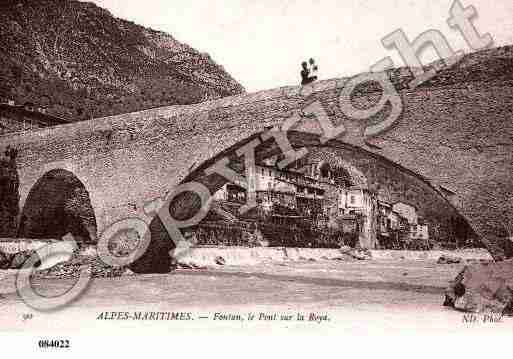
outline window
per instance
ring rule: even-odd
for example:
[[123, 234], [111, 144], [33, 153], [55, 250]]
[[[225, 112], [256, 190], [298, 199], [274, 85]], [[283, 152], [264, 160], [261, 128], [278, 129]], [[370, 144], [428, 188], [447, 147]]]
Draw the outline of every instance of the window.
[[350, 202], [351, 204], [355, 204], [356, 200], [355, 196], [353, 195], [351, 195], [350, 198]]

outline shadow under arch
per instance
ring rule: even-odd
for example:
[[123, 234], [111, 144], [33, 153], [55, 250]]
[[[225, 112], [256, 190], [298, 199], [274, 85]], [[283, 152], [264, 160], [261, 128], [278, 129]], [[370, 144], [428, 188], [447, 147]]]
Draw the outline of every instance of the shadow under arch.
[[354, 181], [351, 176], [348, 170], [341, 166], [333, 165], [325, 160], [324, 160], [317, 165], [317, 170], [321, 177], [331, 179], [338, 183], [346, 185], [346, 186], [355, 185]]
[[320, 159], [318, 152], [316, 156], [310, 156], [310, 161], [317, 162], [317, 171], [320, 176], [324, 178], [328, 178], [341, 185], [350, 186], [357, 186], [361, 188], [368, 188], [368, 179], [363, 173], [354, 166], [350, 165], [347, 161], [341, 158], [336, 158], [322, 155]]
[[22, 211], [18, 231], [18, 238], [49, 239], [59, 239], [70, 232], [78, 243], [97, 243], [97, 225], [96, 218], [89, 194], [84, 184], [70, 171], [63, 169], [54, 169], [45, 173], [34, 185], [29, 192]]
[[[421, 183], [424, 189], [430, 192], [431, 196], [436, 198], [450, 212], [451, 216], [456, 216], [462, 219], [469, 228], [471, 228], [467, 221], [447, 199], [434, 187], [420, 175], [382, 156], [353, 145], [337, 140], [332, 140], [323, 144], [320, 141], [320, 136], [316, 134], [296, 131], [288, 131], [288, 138], [293, 147], [297, 149], [303, 147], [324, 150], [349, 150], [361, 157], [372, 159], [405, 175], [413, 177]], [[142, 273], [168, 272], [172, 260], [169, 255], [169, 251], [176, 248], [160, 219], [156, 217], [151, 221], [150, 228], [151, 241], [146, 253], [129, 267], [135, 272]], [[214, 194], [228, 182], [225, 178], [216, 173], [206, 174], [206, 170], [218, 161], [228, 157], [231, 168], [239, 173], [244, 174], [244, 159], [236, 155], [236, 151], [248, 143], [260, 137], [261, 133], [257, 133], [237, 143], [204, 162], [191, 172], [180, 184], [196, 181], [202, 184], [209, 189], [210, 193]], [[194, 217], [201, 207], [201, 201], [198, 195], [191, 192], [184, 192], [174, 198], [169, 205], [169, 209], [171, 216], [178, 220], [186, 220]], [[282, 154], [281, 150], [273, 139], [260, 142], [255, 151], [255, 162], [259, 163], [273, 156], [278, 156]], [[339, 166], [340, 175], [344, 177], [354, 184], [363, 182], [361, 175], [357, 178], [351, 175], [356, 171], [351, 171], [346, 168]], [[375, 185], [370, 181], [368, 188], [372, 190]], [[357, 170], [360, 174], [366, 171]]]

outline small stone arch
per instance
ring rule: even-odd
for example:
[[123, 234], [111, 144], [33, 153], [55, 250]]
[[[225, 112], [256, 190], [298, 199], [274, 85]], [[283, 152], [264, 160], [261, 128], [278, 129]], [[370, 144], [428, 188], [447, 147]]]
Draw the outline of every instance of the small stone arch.
[[322, 169], [326, 170], [327, 168], [331, 172], [333, 178], [340, 181], [340, 184], [344, 184], [347, 186], [357, 186], [361, 188], [368, 188], [368, 180], [366, 175], [361, 170], [339, 155], [332, 151], [332, 147], [327, 146], [312, 148], [306, 156], [310, 162], [317, 163], [317, 172], [322, 175]]
[[65, 169], [51, 169], [38, 179], [29, 191], [23, 207], [18, 228], [18, 237], [23, 238], [50, 239], [59, 239], [70, 232], [77, 242], [92, 243], [97, 242], [97, 225], [96, 216], [91, 201], [90, 195], [82, 181], [75, 176], [75, 174]]
[[347, 187], [352, 186], [358, 186], [362, 188], [367, 188], [367, 179], [361, 171], [340, 158], [331, 158], [318, 162], [317, 171], [320, 176], [332, 180], [336, 183]]
[[321, 177], [326, 178], [332, 177], [331, 176], [332, 169], [329, 163], [323, 160], [324, 161], [319, 162], [317, 167], [317, 171]]

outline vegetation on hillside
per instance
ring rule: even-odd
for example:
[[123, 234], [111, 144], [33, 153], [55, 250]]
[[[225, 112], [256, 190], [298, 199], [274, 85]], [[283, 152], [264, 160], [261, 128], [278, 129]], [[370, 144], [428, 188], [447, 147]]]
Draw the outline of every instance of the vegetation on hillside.
[[12, 99], [21, 104], [28, 102], [47, 108], [48, 113], [74, 120], [81, 120], [175, 104], [191, 104], [244, 92], [244, 88], [206, 54], [200, 53], [187, 45], [179, 42], [170, 35], [142, 27], [131, 22], [115, 18], [106, 10], [89, 3], [67, 0], [4, 0], [0, 4], [0, 99]]

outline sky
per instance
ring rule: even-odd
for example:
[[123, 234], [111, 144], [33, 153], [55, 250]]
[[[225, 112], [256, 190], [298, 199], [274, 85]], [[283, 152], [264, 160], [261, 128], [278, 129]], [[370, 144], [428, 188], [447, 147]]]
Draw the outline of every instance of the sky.
[[[460, 33], [446, 25], [453, 0], [238, 0], [211, 1], [205, 0], [174, 1], [170, 0], [92, 0], [96, 4], [109, 10], [114, 16], [130, 20], [141, 25], [169, 33], [177, 40], [185, 43], [202, 52], [207, 52], [250, 92], [283, 86], [299, 84], [300, 62], [314, 57], [319, 66], [319, 77], [323, 79], [350, 76], [366, 71], [384, 57], [390, 56], [397, 67], [405, 65], [395, 49], [386, 49], [381, 43], [381, 39], [397, 29], [402, 29], [411, 41], [425, 30], [438, 29], [447, 39], [454, 50], [471, 51]], [[460, 0], [463, 6], [475, 6], [478, 16], [472, 20], [476, 28], [481, 34], [488, 33], [493, 37], [495, 46], [513, 44], [513, 0]], [[423, 53], [422, 59], [427, 63], [435, 58], [435, 52], [429, 49]]]

